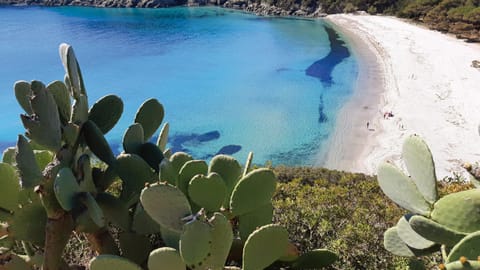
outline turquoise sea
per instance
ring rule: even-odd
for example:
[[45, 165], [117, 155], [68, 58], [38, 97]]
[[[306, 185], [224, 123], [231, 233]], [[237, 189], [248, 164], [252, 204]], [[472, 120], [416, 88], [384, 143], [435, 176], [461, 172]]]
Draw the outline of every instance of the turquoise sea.
[[229, 153], [243, 161], [250, 150], [255, 153], [254, 163], [270, 161], [274, 164], [313, 165], [318, 154], [328, 149], [328, 138], [334, 127], [337, 112], [351, 95], [358, 72], [357, 64], [348, 47], [337, 33], [321, 19], [303, 19], [262, 17], [214, 7], [191, 8], [183, 7], [163, 9], [122, 9], [63, 7], [0, 7], [0, 123], [0, 150], [16, 143], [16, 135], [23, 132], [19, 116], [21, 110], [14, 97], [13, 85], [16, 80], [41, 80], [46, 84], [54, 80], [63, 80], [64, 73], [58, 54], [58, 45], [63, 42], [73, 45], [83, 73], [91, 105], [97, 99], [107, 94], [113, 93], [123, 98], [125, 105], [124, 113], [119, 123], [106, 137], [119, 152], [124, 131], [132, 122], [138, 106], [149, 97], [157, 98], [164, 106], [166, 111], [165, 120], [170, 123], [170, 147], [175, 151], [187, 151], [197, 158], [208, 158], [217, 153]]

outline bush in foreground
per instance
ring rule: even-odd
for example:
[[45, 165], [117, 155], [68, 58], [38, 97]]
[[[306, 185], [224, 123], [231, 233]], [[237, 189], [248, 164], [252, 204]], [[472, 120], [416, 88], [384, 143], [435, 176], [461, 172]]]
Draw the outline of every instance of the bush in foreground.
[[[275, 171], [281, 183], [274, 198], [275, 220], [286, 227], [293, 242], [299, 243], [299, 248], [309, 249], [313, 246], [323, 246], [332, 250], [339, 254], [339, 260], [330, 269], [405, 269], [410, 264], [418, 264], [417, 260], [399, 257], [392, 254], [385, 250], [383, 244], [383, 232], [397, 223], [398, 217], [404, 215], [405, 211], [394, 204], [383, 194], [374, 176], [335, 171], [319, 168], [306, 168], [278, 167]], [[445, 182], [439, 183], [439, 193], [446, 194], [470, 188], [469, 184], [457, 181], [449, 183]], [[422, 264], [431, 267], [439, 263], [439, 252], [427, 257], [422, 258]]]

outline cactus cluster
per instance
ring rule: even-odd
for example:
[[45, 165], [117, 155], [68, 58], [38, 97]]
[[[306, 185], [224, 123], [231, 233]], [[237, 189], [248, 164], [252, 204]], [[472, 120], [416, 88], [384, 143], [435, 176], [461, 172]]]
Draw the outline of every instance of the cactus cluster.
[[[40, 81], [21, 81], [14, 83], [15, 96], [25, 112], [20, 117], [26, 130], [25, 135], [19, 135], [16, 146], [5, 150], [0, 168], [0, 261], [5, 262], [5, 269], [32, 269], [39, 266], [46, 270], [69, 269], [69, 265], [61, 256], [73, 232], [85, 234], [93, 249], [99, 256], [92, 259], [89, 266], [91, 270], [121, 269], [241, 269], [234, 266], [224, 266], [232, 261], [246, 270], [263, 269], [276, 262], [298, 269], [320, 268], [334, 262], [337, 256], [328, 250], [318, 249], [301, 255], [288, 239], [287, 231], [281, 226], [272, 224], [273, 208], [271, 201], [276, 187], [276, 177], [270, 169], [251, 169], [252, 154], [244, 168], [234, 158], [223, 155], [214, 156], [209, 164], [182, 152], [172, 153], [167, 147], [169, 126], [166, 122], [161, 129], [156, 144], [150, 141], [161, 125], [164, 117], [164, 107], [155, 99], [148, 100], [141, 105], [135, 116], [134, 123], [125, 130], [123, 141], [123, 152], [115, 156], [104, 136], [115, 126], [123, 111], [123, 101], [115, 95], [105, 96], [89, 107], [86, 90], [78, 63], [71, 45], [61, 44], [60, 54], [65, 70], [64, 81], [55, 81], [46, 86]], [[165, 246], [154, 247], [148, 236], [152, 234], [160, 234]], [[122, 182], [119, 195], [109, 189], [116, 180]], [[115, 236], [109, 231], [110, 225], [119, 229]], [[24, 252], [18, 253], [20, 245]]]
[[449, 194], [439, 199], [434, 162], [430, 151], [426, 143], [418, 135], [412, 135], [406, 139], [403, 146], [402, 153], [408, 175], [392, 164], [387, 162], [380, 165], [378, 169], [378, 181], [384, 193], [394, 202], [411, 213], [400, 218], [396, 226], [387, 230], [384, 235], [384, 245], [387, 250], [396, 255], [403, 256], [419, 256], [441, 250], [443, 256], [444, 264], [439, 265], [441, 269], [480, 269], [480, 264], [477, 260], [480, 256], [480, 189], [473, 189]]

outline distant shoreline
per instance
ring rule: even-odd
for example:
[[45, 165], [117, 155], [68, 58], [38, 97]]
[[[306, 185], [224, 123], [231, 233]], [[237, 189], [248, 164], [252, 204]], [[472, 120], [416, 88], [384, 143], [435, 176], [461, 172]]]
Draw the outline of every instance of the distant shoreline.
[[[376, 122], [377, 116], [382, 106], [381, 95], [385, 90], [384, 83], [384, 76], [382, 68], [380, 56], [376, 50], [372, 50], [367, 36], [359, 35], [351, 29], [337, 24], [335, 20], [329, 16], [324, 20], [334, 27], [335, 31], [339, 32], [348, 43], [354, 57], [356, 57], [358, 64], [358, 72], [357, 79], [354, 85], [353, 94], [338, 113], [334, 130], [331, 135], [329, 141], [328, 149], [325, 156], [319, 156], [315, 165], [333, 169], [366, 173], [372, 173], [365, 168], [361, 158], [368, 155], [369, 147], [365, 146], [374, 143], [375, 139], [373, 138], [381, 129], [380, 123]], [[367, 129], [367, 122], [370, 124]]]
[[[480, 44], [468, 44], [451, 36], [417, 26], [397, 18], [382, 16], [359, 16], [343, 14], [328, 16], [327, 20], [350, 38], [357, 50], [360, 62], [367, 65], [366, 74], [360, 76], [356, 93], [349, 104], [345, 106], [338, 119], [337, 138], [333, 139], [329, 158], [324, 165], [328, 168], [375, 174], [376, 168], [381, 161], [387, 160], [401, 165], [401, 147], [405, 138], [411, 134], [418, 134], [426, 140], [433, 154], [439, 179], [463, 171], [460, 165], [464, 162], [474, 162], [480, 159], [480, 138], [478, 131], [480, 108], [480, 93], [477, 88], [480, 83], [480, 69], [473, 67], [473, 60], [480, 60]], [[362, 53], [376, 54], [376, 62], [368, 62]], [[394, 116], [384, 118], [384, 112], [392, 112]], [[373, 131], [368, 131], [366, 125], [368, 120]]]

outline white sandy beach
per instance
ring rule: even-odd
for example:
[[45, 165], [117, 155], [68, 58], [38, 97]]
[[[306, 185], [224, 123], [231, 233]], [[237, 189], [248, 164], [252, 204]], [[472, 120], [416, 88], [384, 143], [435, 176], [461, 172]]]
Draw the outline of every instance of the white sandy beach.
[[[478, 127], [480, 123], [480, 69], [476, 69], [471, 66], [473, 60], [480, 60], [480, 45], [466, 43], [453, 37], [392, 17], [361, 15], [333, 15], [326, 18], [345, 34], [354, 47], [354, 52], [360, 59], [360, 73], [356, 91], [352, 99], [344, 108], [337, 119], [338, 127], [332, 139], [332, 146], [323, 165], [329, 168], [372, 174], [376, 174], [376, 168], [381, 161], [388, 160], [401, 164], [401, 147], [404, 140], [410, 134], [419, 134], [427, 141], [433, 154], [437, 169], [437, 178], [452, 176], [452, 172], [462, 172], [460, 165], [464, 162], [480, 161], [480, 137], [478, 133]], [[384, 119], [383, 114], [390, 111], [395, 115], [391, 118]], [[366, 121], [370, 122], [371, 131], [366, 128]]]

